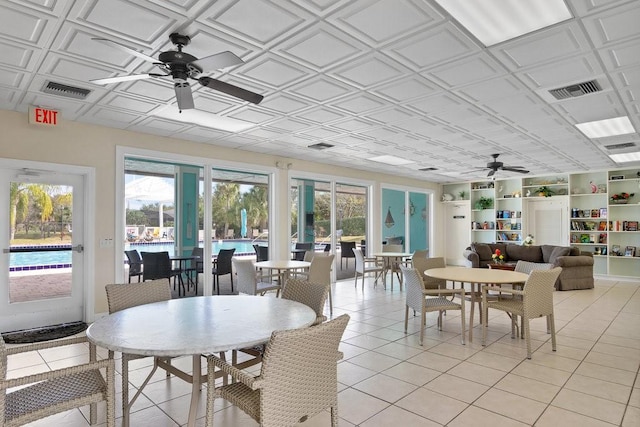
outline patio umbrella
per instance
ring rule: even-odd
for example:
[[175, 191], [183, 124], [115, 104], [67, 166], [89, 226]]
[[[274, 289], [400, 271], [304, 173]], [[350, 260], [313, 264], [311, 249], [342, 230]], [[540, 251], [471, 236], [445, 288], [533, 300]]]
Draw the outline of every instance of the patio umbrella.
[[242, 238], [245, 238], [247, 233], [247, 213], [245, 208], [241, 209], [241, 228], [240, 233]]

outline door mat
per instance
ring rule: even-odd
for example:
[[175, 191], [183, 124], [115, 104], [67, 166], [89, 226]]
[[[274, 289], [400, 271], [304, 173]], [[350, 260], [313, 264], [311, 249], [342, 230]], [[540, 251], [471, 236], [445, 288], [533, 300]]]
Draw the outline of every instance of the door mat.
[[72, 322], [36, 328], [2, 333], [2, 336], [6, 344], [22, 344], [40, 342], [62, 338], [77, 334], [87, 329], [88, 325], [84, 322]]

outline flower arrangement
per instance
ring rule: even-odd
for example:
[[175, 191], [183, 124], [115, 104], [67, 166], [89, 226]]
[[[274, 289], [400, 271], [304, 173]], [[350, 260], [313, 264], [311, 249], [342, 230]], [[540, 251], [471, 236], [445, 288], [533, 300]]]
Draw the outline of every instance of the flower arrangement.
[[627, 203], [629, 198], [633, 197], [635, 193], [629, 193], [624, 192], [620, 193], [614, 194], [610, 196], [610, 201], [613, 203]]
[[541, 186], [535, 190], [536, 194], [537, 192], [539, 196], [544, 197], [550, 197], [555, 194], [554, 190], [547, 186]]
[[501, 253], [500, 249], [496, 249], [494, 253], [492, 256], [493, 261], [500, 264], [504, 262], [505, 256]]
[[523, 241], [523, 245], [526, 246], [530, 246], [534, 244], [534, 236], [530, 234], [528, 234]]

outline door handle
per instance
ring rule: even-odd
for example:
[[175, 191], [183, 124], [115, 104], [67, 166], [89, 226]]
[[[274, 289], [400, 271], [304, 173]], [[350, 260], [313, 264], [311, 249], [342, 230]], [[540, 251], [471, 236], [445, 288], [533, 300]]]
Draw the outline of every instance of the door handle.
[[84, 248], [82, 244], [78, 244], [78, 245], [72, 247], [72, 250], [78, 252], [78, 253], [82, 253], [84, 250]]

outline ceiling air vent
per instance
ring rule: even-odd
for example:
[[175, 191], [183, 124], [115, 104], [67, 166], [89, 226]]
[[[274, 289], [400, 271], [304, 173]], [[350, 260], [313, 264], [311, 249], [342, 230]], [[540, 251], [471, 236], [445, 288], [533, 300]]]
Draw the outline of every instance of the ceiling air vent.
[[91, 90], [67, 85], [55, 82], [47, 81], [43, 87], [42, 92], [59, 96], [76, 99], [85, 99], [91, 92]]
[[551, 90], [548, 92], [558, 100], [567, 99], [582, 96], [588, 94], [598, 92], [603, 90], [596, 80], [591, 80], [593, 81], [589, 81]]
[[438, 169], [434, 167], [427, 167], [425, 168], [421, 168], [418, 170], [423, 171], [433, 171]]
[[322, 142], [321, 143], [313, 144], [314, 145], [309, 145], [308, 148], [319, 150], [322, 150], [334, 147], [334, 145]]
[[616, 150], [634, 147], [637, 145], [633, 142], [628, 142], [626, 143], [621, 143], [608, 145], [604, 146], [607, 150]]

